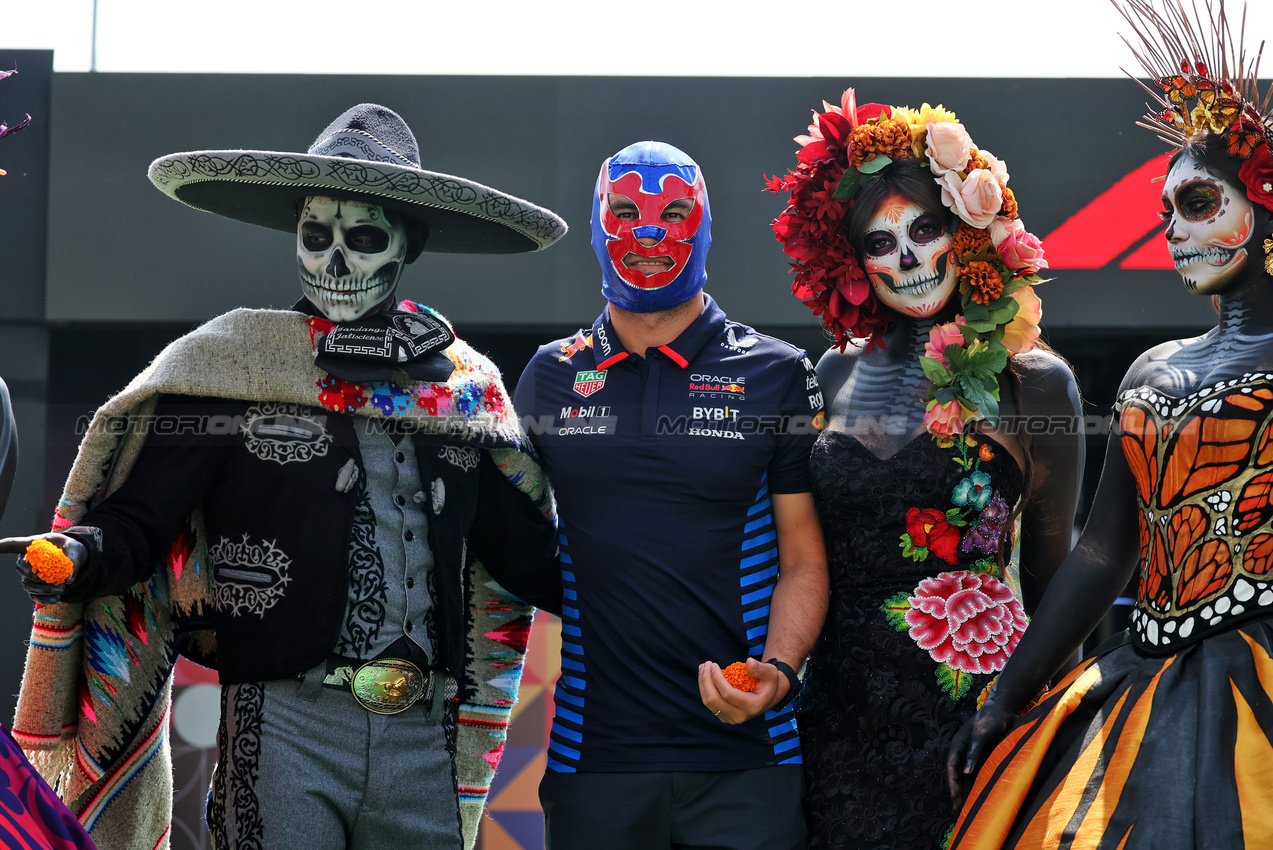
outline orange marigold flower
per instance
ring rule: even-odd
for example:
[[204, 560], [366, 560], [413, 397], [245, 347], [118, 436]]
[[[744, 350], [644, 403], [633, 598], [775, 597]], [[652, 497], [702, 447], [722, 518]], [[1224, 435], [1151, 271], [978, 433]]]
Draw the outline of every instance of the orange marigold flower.
[[976, 169], [985, 169], [989, 167], [989, 163], [987, 159], [981, 155], [980, 151], [974, 148], [971, 153], [969, 161], [965, 169], [965, 173], [970, 173]]
[[988, 462], [992, 460], [994, 456], [993, 451], [989, 445], [983, 442], [979, 449], [978, 455], [981, 461]]
[[758, 680], [747, 672], [745, 662], [734, 662], [723, 670], [724, 677], [729, 684], [736, 689], [748, 692], [753, 692]]
[[971, 287], [971, 300], [981, 304], [986, 305], [1000, 298], [1003, 292], [1003, 282], [1000, 274], [990, 263], [983, 261], [974, 261], [959, 269], [959, 277]]
[[28, 546], [24, 557], [38, 579], [52, 585], [62, 585], [72, 575], [73, 563], [58, 546], [44, 539], [37, 539]]
[[1009, 219], [1016, 219], [1019, 213], [1018, 204], [1011, 189], [1005, 187], [1002, 191], [1002, 206], [1000, 214]]
[[989, 241], [990, 237], [986, 229], [974, 228], [962, 222], [958, 229], [954, 234], [954, 246], [957, 256], [961, 256], [978, 251]]
[[851, 132], [848, 145], [851, 155], [851, 162], [854, 167], [859, 167], [879, 154], [893, 159], [910, 154], [912, 139], [909, 123], [901, 119], [892, 119], [879, 124], [865, 123]]
[[910, 126], [904, 119], [893, 119], [880, 125], [876, 133], [877, 145], [877, 153], [882, 153], [894, 159], [910, 153], [912, 141]]

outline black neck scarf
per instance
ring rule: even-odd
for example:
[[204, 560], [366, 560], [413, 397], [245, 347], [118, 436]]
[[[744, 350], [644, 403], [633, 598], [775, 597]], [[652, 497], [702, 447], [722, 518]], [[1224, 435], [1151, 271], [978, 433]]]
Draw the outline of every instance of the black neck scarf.
[[[352, 321], [337, 323], [319, 342], [315, 355], [315, 365], [329, 373], [348, 382], [365, 383], [390, 380], [397, 369], [416, 381], [446, 382], [455, 368], [443, 352], [455, 341], [454, 333], [444, 323], [429, 314], [396, 310], [384, 310]], [[311, 315], [322, 317], [307, 299], [302, 298], [293, 309]]]

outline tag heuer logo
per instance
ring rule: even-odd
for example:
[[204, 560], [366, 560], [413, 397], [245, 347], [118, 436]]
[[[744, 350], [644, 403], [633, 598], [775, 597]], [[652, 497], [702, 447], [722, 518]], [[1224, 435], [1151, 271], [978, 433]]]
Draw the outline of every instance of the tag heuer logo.
[[581, 371], [577, 373], [573, 389], [577, 393], [584, 397], [590, 396], [601, 389], [605, 383], [607, 371]]

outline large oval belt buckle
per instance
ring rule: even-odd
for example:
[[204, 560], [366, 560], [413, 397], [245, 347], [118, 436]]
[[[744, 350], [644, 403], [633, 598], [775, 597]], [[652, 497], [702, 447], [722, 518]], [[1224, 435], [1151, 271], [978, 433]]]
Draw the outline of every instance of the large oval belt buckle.
[[369, 711], [380, 714], [396, 714], [408, 708], [424, 695], [426, 687], [426, 678], [416, 666], [408, 661], [396, 659], [383, 659], [366, 662], [356, 670], [351, 680], [351, 691], [357, 702]]

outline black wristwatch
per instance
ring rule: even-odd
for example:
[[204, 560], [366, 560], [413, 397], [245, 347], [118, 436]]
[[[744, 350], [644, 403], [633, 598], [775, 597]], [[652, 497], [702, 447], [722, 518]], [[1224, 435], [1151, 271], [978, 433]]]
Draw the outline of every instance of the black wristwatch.
[[786, 677], [789, 683], [789, 690], [782, 700], [771, 708], [770, 711], [778, 712], [784, 709], [800, 695], [802, 684], [796, 672], [791, 666], [776, 658], [772, 658], [764, 662], [774, 666]]

